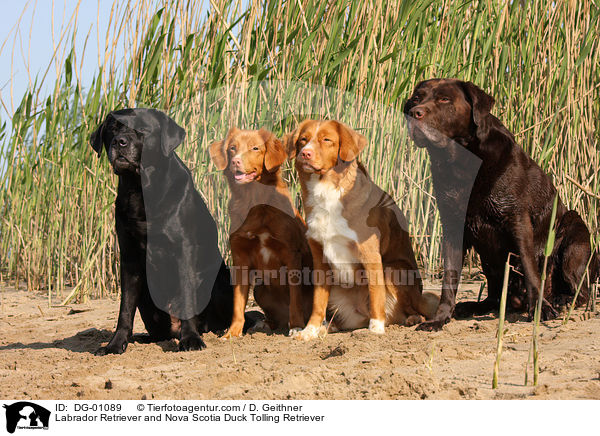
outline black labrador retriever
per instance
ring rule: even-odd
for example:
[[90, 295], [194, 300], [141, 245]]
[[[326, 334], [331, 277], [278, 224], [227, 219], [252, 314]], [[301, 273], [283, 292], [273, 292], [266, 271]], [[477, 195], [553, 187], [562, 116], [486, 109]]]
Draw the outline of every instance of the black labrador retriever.
[[[509, 252], [517, 255], [513, 265], [520, 274], [511, 274], [509, 289], [510, 309], [527, 310], [531, 320], [541, 283], [540, 273], [556, 191], [551, 179], [516, 143], [514, 137], [497, 118], [490, 113], [495, 100], [472, 83], [453, 79], [431, 79], [418, 84], [404, 108], [409, 134], [417, 146], [426, 148], [430, 157], [433, 184], [443, 229], [443, 250], [444, 270], [441, 301], [434, 319], [418, 325], [420, 330], [438, 330], [453, 316], [464, 317], [488, 313], [498, 309], [505, 263]], [[556, 308], [572, 298], [586, 267], [591, 252], [589, 231], [576, 211], [568, 211], [559, 199], [556, 218], [557, 238], [549, 263], [541, 318], [547, 320], [557, 316]], [[483, 270], [488, 282], [488, 297], [483, 301], [454, 304], [465, 253], [472, 246], [479, 255]], [[598, 254], [594, 253], [590, 268], [590, 283], [597, 279], [599, 267]], [[586, 279], [577, 302], [582, 305], [590, 298]]]
[[112, 112], [91, 136], [91, 145], [100, 157], [104, 145], [113, 171], [119, 176], [118, 191], [115, 206], [116, 230], [120, 249], [121, 273], [121, 303], [116, 331], [108, 344], [96, 351], [96, 355], [124, 353], [132, 334], [134, 315], [138, 308], [151, 341], [179, 338], [179, 350], [197, 350], [206, 347], [201, 337], [202, 332], [226, 330], [232, 317], [233, 292], [230, 282], [230, 273], [218, 250], [216, 225], [200, 195], [195, 189], [190, 172], [173, 151], [185, 138], [185, 131], [162, 112], [152, 109], [125, 109]]

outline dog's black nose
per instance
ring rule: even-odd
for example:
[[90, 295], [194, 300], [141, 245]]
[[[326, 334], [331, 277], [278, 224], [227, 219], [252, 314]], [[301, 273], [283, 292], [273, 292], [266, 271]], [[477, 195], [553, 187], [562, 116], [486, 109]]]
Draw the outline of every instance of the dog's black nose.
[[414, 118], [418, 120], [422, 119], [425, 114], [425, 110], [423, 108], [415, 107], [409, 111], [409, 115]]

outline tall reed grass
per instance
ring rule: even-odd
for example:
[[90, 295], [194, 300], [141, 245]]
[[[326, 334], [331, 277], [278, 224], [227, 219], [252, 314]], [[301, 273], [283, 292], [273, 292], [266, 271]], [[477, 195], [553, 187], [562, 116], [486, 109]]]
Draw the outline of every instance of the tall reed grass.
[[[74, 36], [81, 32], [76, 13], [65, 27], [53, 63], [61, 71], [50, 95], [42, 95], [39, 81], [22, 97], [11, 117], [12, 129], [0, 132], [0, 151], [6, 164], [0, 176], [0, 265], [3, 280], [26, 283], [28, 289], [45, 289], [52, 300], [111, 294], [118, 289], [113, 211], [116, 181], [104, 160], [97, 160], [88, 145], [88, 136], [110, 110], [136, 106], [161, 108], [182, 123], [189, 134], [179, 153], [190, 167], [220, 227], [220, 241], [225, 252], [227, 188], [210, 164], [206, 146], [233, 124], [250, 128], [265, 125], [281, 136], [303, 115], [340, 117], [368, 136], [369, 147], [362, 157], [376, 182], [393, 195], [407, 215], [419, 263], [427, 273], [440, 271], [440, 224], [433, 196], [427, 156], [408, 141], [401, 113], [401, 105], [419, 80], [447, 76], [473, 81], [496, 98], [494, 113], [514, 132], [519, 143], [553, 178], [566, 205], [577, 209], [597, 236], [600, 157], [598, 148], [600, 65], [599, 39], [600, 13], [597, 2], [586, 0], [575, 2], [534, 0], [529, 2], [373, 1], [362, 2], [301, 0], [267, 1], [211, 0], [207, 2], [133, 0], [113, 3], [108, 35], [88, 35], [90, 45], [97, 36], [100, 52], [96, 77], [90, 83], [81, 83], [81, 63], [96, 61], [73, 49]], [[272, 113], [291, 101], [307, 112], [282, 112], [283, 118], [274, 117]], [[271, 82], [268, 94], [254, 82]], [[286, 86], [290, 81], [320, 92], [306, 92], [302, 86]], [[288, 168], [284, 176], [293, 183], [296, 176]], [[124, 57], [118, 57], [117, 44], [123, 44]]]

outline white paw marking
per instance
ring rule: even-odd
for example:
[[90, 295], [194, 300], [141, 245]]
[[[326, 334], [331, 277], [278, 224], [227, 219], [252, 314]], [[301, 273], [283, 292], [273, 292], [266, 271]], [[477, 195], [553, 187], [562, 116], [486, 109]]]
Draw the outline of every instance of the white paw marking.
[[369, 324], [369, 331], [376, 334], [384, 334], [385, 332], [385, 322], [381, 320], [374, 319], [370, 319]]
[[295, 327], [297, 328], [291, 328], [289, 331], [288, 336], [292, 338], [294, 338], [298, 335], [299, 335], [302, 330], [302, 328]]
[[311, 326], [313, 325], [309, 325], [295, 335], [295, 338], [306, 341], [317, 338], [319, 333], [319, 327]]

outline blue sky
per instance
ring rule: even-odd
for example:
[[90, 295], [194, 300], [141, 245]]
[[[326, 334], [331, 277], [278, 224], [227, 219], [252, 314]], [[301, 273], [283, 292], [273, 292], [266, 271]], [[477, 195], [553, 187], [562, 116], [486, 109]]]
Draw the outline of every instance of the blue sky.
[[[78, 0], [14, 0], [3, 4], [0, 20], [0, 96], [7, 107], [0, 107], [0, 117], [6, 120], [6, 108], [10, 111], [18, 105], [27, 88], [29, 80], [34, 81], [37, 73], [40, 79], [51, 62], [53, 53], [52, 28], [54, 27], [55, 39], [59, 37], [61, 28], [67, 25], [78, 3]], [[113, 0], [82, 0], [79, 7], [78, 32], [76, 43], [77, 51], [81, 54], [86, 34], [91, 30], [82, 67], [82, 82], [84, 86], [90, 82], [98, 67], [97, 57], [98, 51], [96, 25], [98, 20], [101, 39], [106, 33], [106, 28]], [[51, 65], [44, 82], [43, 94], [47, 94], [52, 87], [56, 78], [55, 65]], [[13, 89], [12, 109], [10, 91], [12, 82]], [[54, 17], [54, 26], [52, 26], [52, 17]]]
[[[111, 9], [115, 0], [4, 0], [0, 16], [0, 101], [0, 122], [8, 120], [7, 111], [11, 114], [21, 101], [31, 81], [40, 80], [46, 74], [40, 96], [42, 100], [51, 93], [57, 76], [53, 60], [54, 47], [52, 37], [53, 29], [56, 46], [62, 29], [68, 26], [74, 12], [79, 4], [78, 20], [77, 25], [78, 29], [75, 44], [79, 65], [85, 44], [85, 56], [83, 59], [80, 78], [83, 88], [89, 87], [92, 79], [98, 70], [98, 35], [103, 45], [109, 22]], [[205, 13], [210, 4], [208, 0], [198, 0]], [[116, 44], [118, 52], [123, 50], [122, 40]], [[241, 0], [242, 8], [247, 8], [248, 0]], [[64, 71], [64, 64], [60, 64], [60, 69]], [[159, 4], [161, 0], [150, 0]], [[86, 44], [85, 39], [89, 32], [89, 37]], [[61, 46], [72, 46], [68, 43]]]

